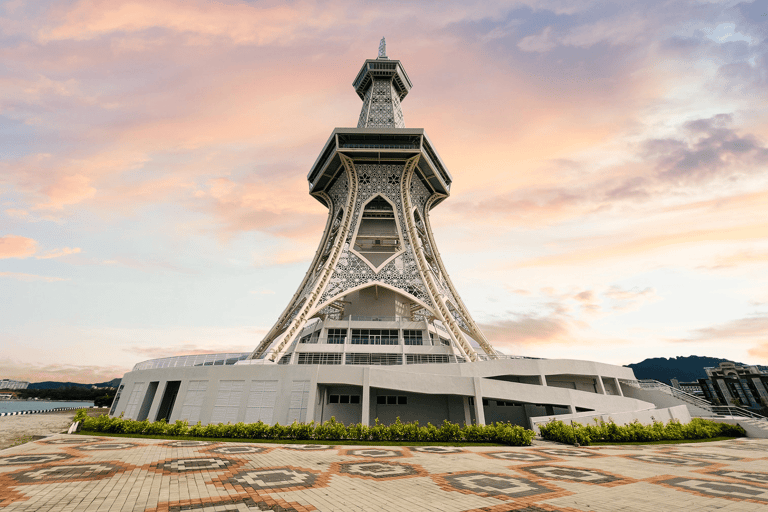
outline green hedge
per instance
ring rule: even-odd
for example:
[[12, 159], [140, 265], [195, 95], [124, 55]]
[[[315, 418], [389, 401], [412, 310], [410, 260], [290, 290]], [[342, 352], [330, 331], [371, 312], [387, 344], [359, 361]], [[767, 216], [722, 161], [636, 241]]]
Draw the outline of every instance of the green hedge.
[[430, 423], [421, 427], [418, 422], [403, 423], [398, 419], [392, 425], [383, 425], [376, 420], [375, 425], [365, 426], [360, 423], [346, 426], [333, 418], [323, 423], [294, 423], [290, 425], [268, 425], [261, 422], [247, 424], [243, 423], [229, 424], [190, 425], [185, 421], [177, 421], [171, 424], [161, 421], [138, 421], [106, 416], [88, 417], [83, 410], [79, 410], [74, 421], [81, 421], [81, 428], [86, 431], [94, 432], [241, 439], [304, 440], [329, 440], [443, 442], [486, 442], [520, 446], [530, 446], [535, 435], [534, 431], [508, 423], [496, 423], [488, 425], [468, 425], [462, 426], [446, 421], [438, 427]]
[[616, 425], [613, 421], [607, 422], [595, 420], [595, 425], [585, 425], [575, 422], [571, 425], [558, 421], [552, 421], [540, 427], [541, 436], [545, 439], [562, 443], [588, 445], [593, 442], [638, 442], [705, 439], [719, 437], [742, 437], [746, 435], [745, 429], [738, 425], [731, 425], [698, 418], [693, 418], [690, 423], [685, 424], [672, 420], [666, 424], [656, 421], [651, 425], [644, 425], [636, 421], [626, 425]]

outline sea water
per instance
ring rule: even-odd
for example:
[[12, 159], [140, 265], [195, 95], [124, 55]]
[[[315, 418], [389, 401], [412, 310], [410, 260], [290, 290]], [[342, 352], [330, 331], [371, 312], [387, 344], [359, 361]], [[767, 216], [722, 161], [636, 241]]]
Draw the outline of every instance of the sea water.
[[15, 412], [37, 410], [49, 410], [59, 408], [85, 408], [94, 406], [93, 401], [58, 401], [36, 400], [0, 400], [0, 413]]

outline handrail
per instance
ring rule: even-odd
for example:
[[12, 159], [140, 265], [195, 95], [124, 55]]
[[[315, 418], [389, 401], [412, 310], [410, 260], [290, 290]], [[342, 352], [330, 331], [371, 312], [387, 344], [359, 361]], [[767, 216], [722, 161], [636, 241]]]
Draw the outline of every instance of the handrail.
[[663, 383], [653, 379], [639, 379], [638, 382], [641, 388], [646, 389], [657, 389], [667, 394], [669, 394], [679, 399], [706, 410], [712, 413], [712, 404], [707, 401], [686, 392]]
[[661, 391], [706, 410], [715, 416], [733, 416], [746, 417], [761, 420], [768, 420], [765, 416], [745, 408], [737, 406], [717, 406], [686, 392], [652, 379], [642, 379], [638, 381], [640, 387], [644, 389], [656, 389]]
[[759, 420], [768, 420], [766, 417], [760, 414], [742, 407], [736, 406], [712, 406], [712, 412], [721, 416], [733, 416], [746, 417]]

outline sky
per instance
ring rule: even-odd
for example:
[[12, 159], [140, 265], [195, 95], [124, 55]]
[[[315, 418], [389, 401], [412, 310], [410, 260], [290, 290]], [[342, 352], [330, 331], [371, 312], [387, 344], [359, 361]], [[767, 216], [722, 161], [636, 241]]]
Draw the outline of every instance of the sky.
[[306, 174], [334, 127], [355, 127], [361, 104], [351, 84], [364, 60], [376, 57], [380, 38], [386, 35], [388, 57], [401, 60], [414, 86], [402, 105], [407, 128], [424, 128], [453, 176], [451, 196], [430, 213], [436, 242], [458, 292], [492, 344], [507, 354], [628, 364], [650, 357], [713, 356], [751, 364], [768, 364], [768, 5], [761, 2], [675, 0], [632, 2], [565, 0], [398, 2], [269, 2], [174, 0], [9, 0], [0, 4], [0, 378], [100, 382], [121, 376], [139, 361], [170, 355], [253, 351], [296, 290], [320, 240], [327, 210], [308, 194]]

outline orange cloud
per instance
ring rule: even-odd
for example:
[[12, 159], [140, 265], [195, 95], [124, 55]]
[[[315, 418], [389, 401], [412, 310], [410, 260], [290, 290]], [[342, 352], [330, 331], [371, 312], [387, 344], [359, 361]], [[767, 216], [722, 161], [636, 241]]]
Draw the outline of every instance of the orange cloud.
[[599, 247], [576, 250], [565, 253], [528, 259], [513, 266], [520, 268], [537, 266], [570, 265], [593, 261], [601, 259], [622, 258], [671, 246], [704, 242], [764, 239], [768, 237], [768, 223], [726, 228], [672, 233], [624, 241], [620, 241], [615, 244]]
[[240, 346], [218, 347], [214, 349], [207, 348], [192, 344], [184, 344], [166, 347], [162, 347], [132, 346], [123, 350], [146, 357], [150, 359], [187, 355], [213, 354], [224, 353], [243, 353], [252, 351], [253, 347]]
[[38, 204], [37, 208], [43, 208], [62, 209], [65, 205], [78, 203], [95, 195], [96, 189], [90, 186], [91, 179], [81, 174], [73, 175], [63, 176], [56, 182], [43, 188], [43, 193], [48, 197], [48, 203]]
[[63, 247], [65, 248], [48, 251], [46, 253], [36, 256], [37, 259], [47, 259], [56, 258], [72, 254], [77, 254], [81, 252], [81, 250], [79, 247], [75, 248]]
[[36, 252], [37, 242], [30, 238], [13, 235], [8, 235], [0, 238], [0, 259], [7, 258], [26, 258], [32, 255]]
[[763, 343], [747, 350], [748, 354], [754, 357], [761, 359], [763, 363], [768, 362], [768, 343]]

